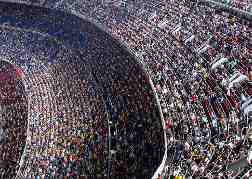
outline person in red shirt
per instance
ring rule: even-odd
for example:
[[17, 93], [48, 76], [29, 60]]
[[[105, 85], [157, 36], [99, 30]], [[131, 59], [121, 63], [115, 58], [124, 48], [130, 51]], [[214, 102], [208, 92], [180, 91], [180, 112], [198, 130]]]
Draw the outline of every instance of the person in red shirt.
[[194, 95], [191, 97], [192, 102], [195, 103], [197, 101], [197, 97], [198, 96]]
[[167, 134], [171, 134], [172, 130], [172, 124], [170, 119], [167, 119], [165, 122], [165, 126]]

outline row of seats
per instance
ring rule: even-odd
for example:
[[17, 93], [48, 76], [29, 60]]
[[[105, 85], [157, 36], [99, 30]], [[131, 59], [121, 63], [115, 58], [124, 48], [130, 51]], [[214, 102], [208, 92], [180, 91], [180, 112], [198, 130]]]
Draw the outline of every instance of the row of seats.
[[234, 7], [244, 11], [246, 11], [250, 13], [252, 13], [252, 4], [250, 0], [212, 0], [219, 3], [223, 3], [223, 4], [228, 6], [230, 7]]

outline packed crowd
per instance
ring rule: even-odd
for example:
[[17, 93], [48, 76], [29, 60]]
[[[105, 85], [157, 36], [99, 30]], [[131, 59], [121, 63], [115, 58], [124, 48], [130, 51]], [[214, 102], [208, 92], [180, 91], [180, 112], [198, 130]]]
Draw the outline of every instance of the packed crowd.
[[77, 1], [73, 3], [67, 3], [58, 4], [57, 8], [68, 8], [76, 11], [101, 23], [118, 39], [124, 42], [131, 48], [146, 67], [150, 73], [159, 96], [164, 115], [166, 120], [167, 136], [170, 142], [168, 153], [167, 166], [165, 170], [166, 174], [202, 176], [221, 175], [226, 176], [237, 172], [229, 169], [225, 164], [232, 163], [246, 155], [249, 146], [246, 140], [246, 131], [249, 126], [251, 114], [250, 98], [251, 94], [251, 51], [249, 23], [245, 20], [233, 16], [226, 12], [221, 12], [194, 1], [174, 1], [170, 3], [149, 2], [128, 2], [122, 1], [114, 3], [109, 1], [97, 6], [96, 2], [91, 2], [87, 5]]
[[[99, 53], [90, 53], [90, 55], [86, 56], [86, 60], [92, 62], [92, 69], [99, 85], [106, 94], [105, 98], [107, 111], [109, 111], [111, 124], [111, 145], [112, 149], [115, 153], [111, 158], [111, 172], [112, 178], [119, 176], [125, 176], [125, 178], [133, 177], [142, 178], [148, 178], [152, 176], [163, 158], [164, 150], [164, 145], [161, 121], [159, 117], [159, 111], [152, 109], [155, 105], [154, 96], [150, 91], [152, 91], [149, 81], [148, 76], [142, 74], [142, 70], [135, 61], [132, 61], [133, 56], [129, 56], [123, 51], [118, 49], [119, 44], [115, 43], [113, 39], [108, 39], [108, 44], [103, 44], [103, 46], [109, 46], [109, 52], [112, 56], [109, 61], [105, 58], [101, 58]], [[93, 42], [89, 44], [87, 51], [94, 49], [99, 42], [104, 41], [102, 37], [98, 38], [94, 38]]]
[[[153, 93], [147, 77], [131, 55], [101, 33], [93, 29], [93, 38], [86, 50], [85, 59], [81, 59], [76, 50], [68, 48], [56, 42], [46, 35], [42, 36], [38, 33], [18, 31], [6, 25], [1, 28], [1, 50], [1, 56], [5, 56], [9, 61], [20, 66], [25, 74], [24, 79], [26, 86], [26, 91], [29, 97], [29, 119], [26, 148], [22, 150], [23, 155], [16, 158], [18, 164], [16, 174], [17, 176], [26, 178], [41, 177], [53, 177], [60, 178], [64, 176], [75, 178], [81, 176], [102, 178], [108, 175], [114, 176], [137, 177], [151, 177], [155, 171], [163, 157], [164, 151], [163, 131]], [[21, 104], [14, 108], [22, 107], [28, 109]], [[27, 123], [21, 127], [26, 130]], [[16, 25], [13, 20], [11, 25]], [[104, 45], [101, 50], [101, 44]]]
[[22, 83], [19, 78], [14, 67], [3, 61], [1, 61], [0, 64], [0, 178], [6, 178], [8, 177], [13, 178], [15, 175], [19, 165], [18, 163], [25, 145], [26, 137], [27, 113], [27, 101], [25, 98]]
[[[251, 125], [251, 70], [251, 23], [226, 12], [216, 10], [196, 1], [144, 1], [111, 1], [105, 0], [101, 3], [97, 1], [89, 1], [84, 3], [80, 0], [50, 1], [41, 3], [46, 7], [62, 9], [83, 15], [101, 24], [116, 38], [127, 45], [132, 50], [148, 71], [155, 86], [159, 98], [166, 124], [165, 128], [168, 141], [168, 155], [165, 169], [160, 175], [167, 175], [220, 176], [229, 177], [238, 173], [244, 169], [244, 174], [250, 166], [248, 162], [243, 166], [234, 169], [225, 164], [232, 164], [244, 158], [247, 154], [249, 144], [246, 137], [247, 130]], [[126, 170], [120, 158], [110, 162], [119, 167], [111, 170], [116, 175], [123, 175]], [[126, 125], [123, 123], [114, 123], [112, 127], [119, 138], [123, 135], [129, 136], [123, 128], [114, 126]], [[122, 139], [115, 139], [117, 149], [123, 151]], [[108, 87], [106, 93], [110, 96], [118, 90], [112, 90]], [[104, 103], [111, 114], [118, 113], [110, 109], [111, 105]], [[129, 151], [128, 156], [132, 159], [136, 154]], [[123, 100], [127, 104], [124, 100], [113, 97], [113, 103]], [[103, 79], [101, 85], [103, 90], [107, 80]], [[107, 72], [102, 69], [103, 73], [95, 75], [102, 79], [102, 74]], [[111, 98], [104, 96], [105, 101]], [[131, 167], [132, 163], [129, 159], [128, 163]], [[131, 126], [137, 127], [136, 123]], [[142, 118], [143, 114], [138, 116]]]
[[86, 71], [84, 64], [79, 70], [74, 64], [63, 64], [66, 59], [72, 59], [68, 55], [61, 64], [56, 64], [49, 67], [48, 76], [46, 76], [41, 72], [33, 75], [31, 79], [32, 91], [34, 91], [31, 102], [31, 111], [34, 119], [30, 121], [30, 131], [32, 134], [29, 140], [29, 144], [26, 152], [27, 158], [24, 162], [26, 162], [24, 166], [27, 173], [26, 177], [31, 178], [35, 176], [60, 177], [66, 176], [74, 178], [78, 176], [87, 176], [96, 174], [103, 176], [106, 172], [107, 158], [106, 154], [108, 151], [106, 143], [107, 141], [107, 127], [106, 122], [102, 120], [106, 118], [104, 112], [104, 107], [101, 106], [99, 95], [92, 89], [88, 85], [90, 76], [80, 73], [81, 70]]

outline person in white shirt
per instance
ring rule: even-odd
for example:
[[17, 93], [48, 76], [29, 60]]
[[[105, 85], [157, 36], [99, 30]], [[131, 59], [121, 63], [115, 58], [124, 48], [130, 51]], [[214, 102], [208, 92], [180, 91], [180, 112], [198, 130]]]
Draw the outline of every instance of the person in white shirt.
[[0, 145], [4, 139], [4, 131], [2, 127], [0, 127]]

